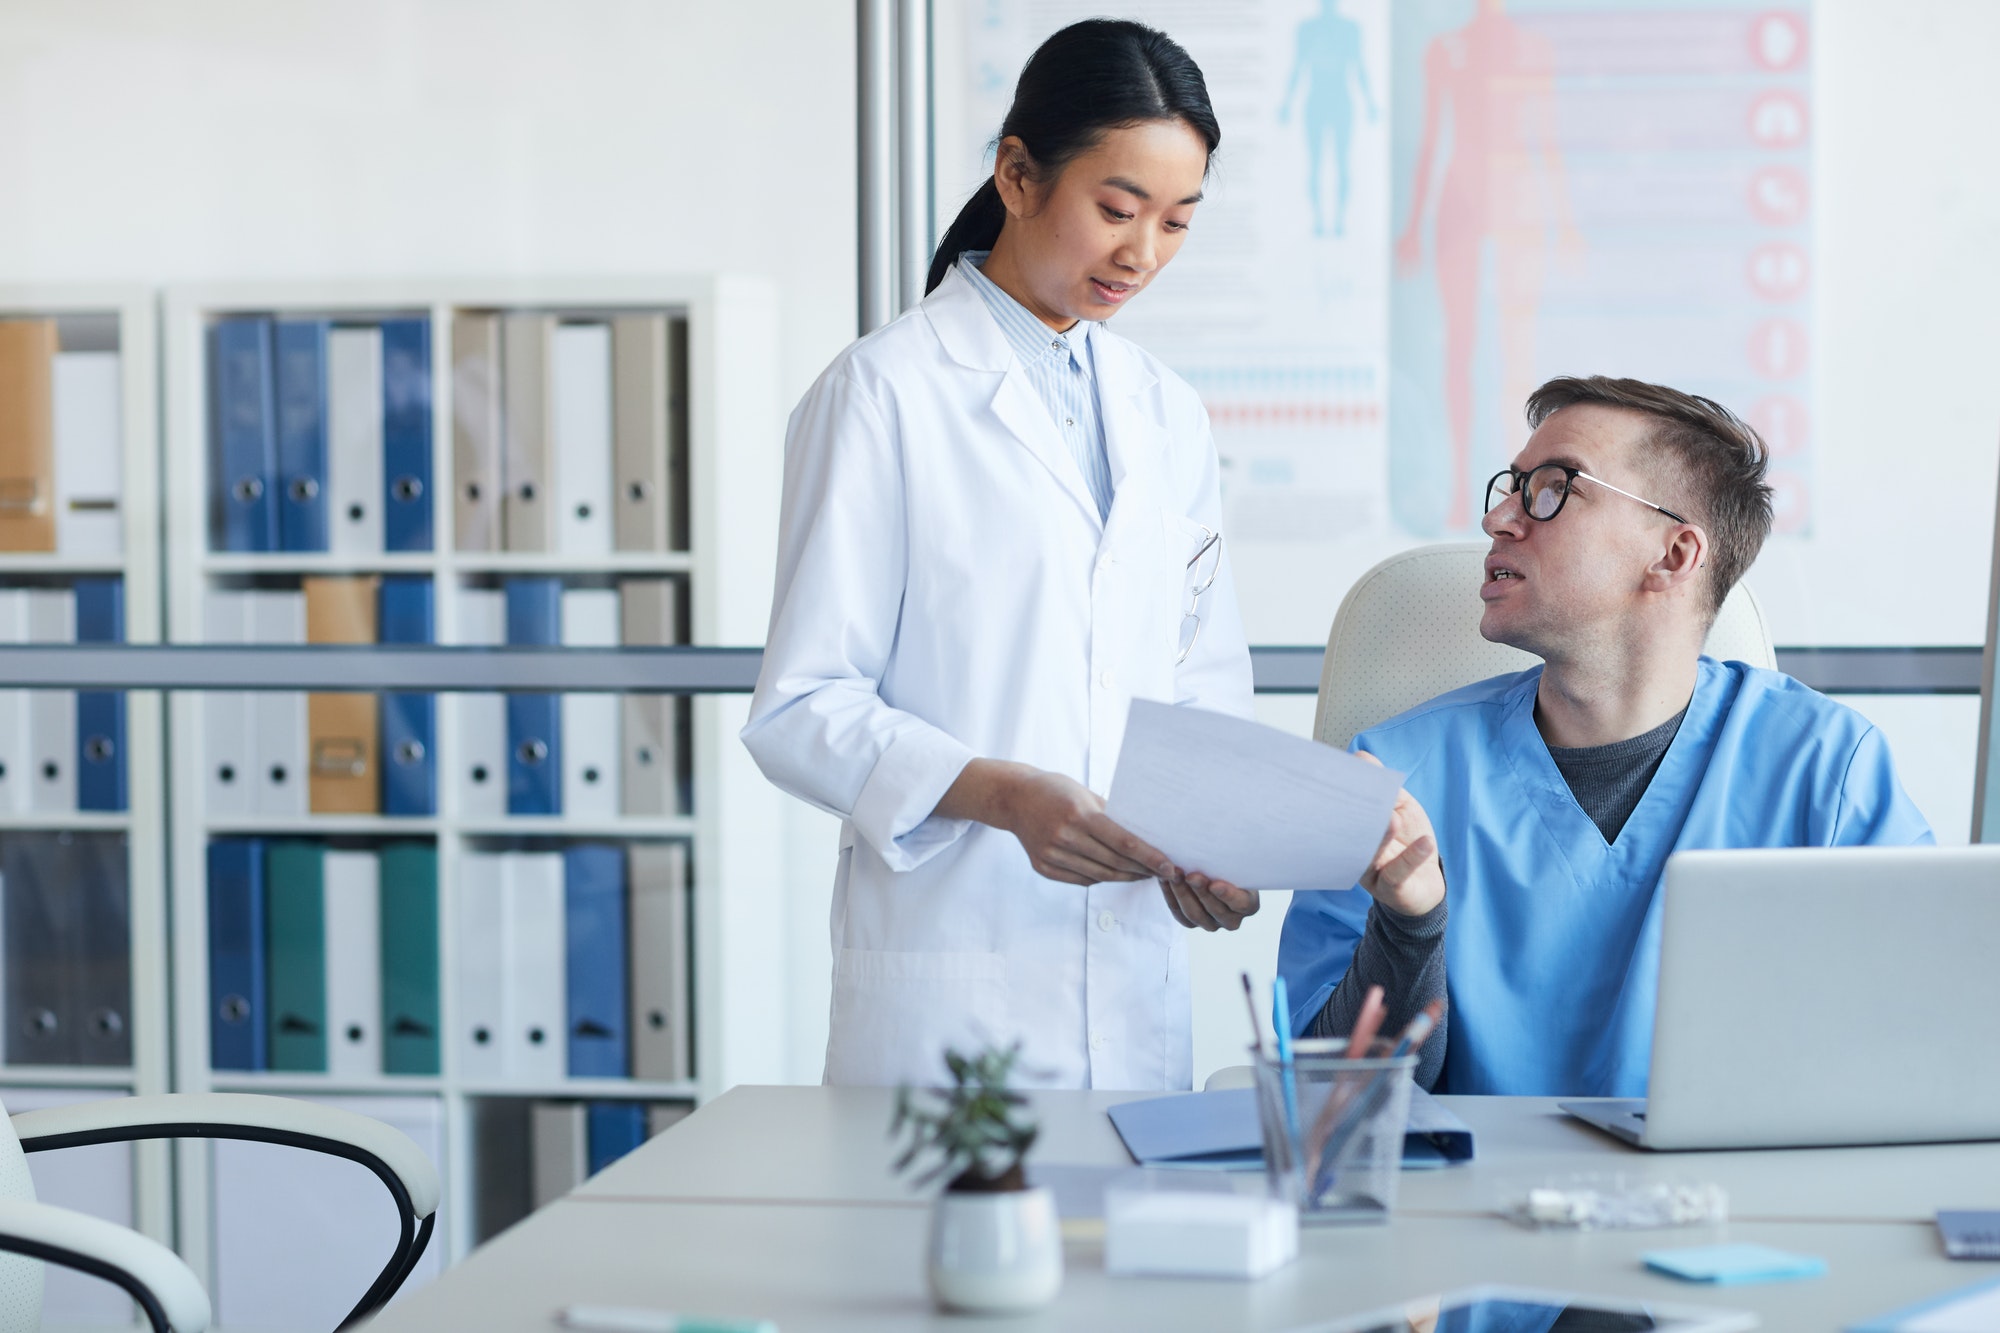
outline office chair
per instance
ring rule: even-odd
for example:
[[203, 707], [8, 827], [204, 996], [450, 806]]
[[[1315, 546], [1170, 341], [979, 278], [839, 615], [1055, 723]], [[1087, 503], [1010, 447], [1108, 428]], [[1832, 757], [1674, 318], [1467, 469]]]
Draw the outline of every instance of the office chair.
[[0, 1333], [26, 1333], [39, 1327], [42, 1290], [40, 1260], [70, 1267], [119, 1285], [140, 1308], [154, 1333], [203, 1333], [213, 1316], [209, 1297], [191, 1270], [168, 1247], [123, 1226], [36, 1201], [25, 1153], [160, 1138], [238, 1139], [272, 1143], [345, 1157], [371, 1170], [389, 1191], [401, 1215], [400, 1235], [388, 1263], [340, 1327], [344, 1329], [372, 1315], [396, 1293], [422, 1255], [432, 1235], [441, 1191], [436, 1170], [415, 1143], [400, 1131], [368, 1117], [289, 1098], [242, 1094], [174, 1094], [107, 1099], [0, 1118], [0, 1248], [0, 1284]]
[[[1523, 651], [1484, 640], [1478, 630], [1482, 607], [1478, 595], [1489, 543], [1467, 542], [1420, 546], [1385, 559], [1361, 576], [1343, 599], [1330, 629], [1318, 695], [1313, 738], [1345, 749], [1356, 733], [1446, 692], [1490, 677], [1525, 670], [1540, 660]], [[1761, 607], [1747, 585], [1739, 582], [1725, 600], [1703, 649], [1709, 656], [1774, 669], [1777, 662]], [[1216, 1071], [1203, 1085], [1209, 1090], [1251, 1085], [1250, 1066], [1231, 1066]]]

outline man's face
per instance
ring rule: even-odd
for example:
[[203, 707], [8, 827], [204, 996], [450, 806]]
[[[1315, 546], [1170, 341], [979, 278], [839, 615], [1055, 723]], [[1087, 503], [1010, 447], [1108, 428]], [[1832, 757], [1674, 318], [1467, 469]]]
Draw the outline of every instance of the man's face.
[[[1631, 499], [1579, 477], [1570, 483], [1568, 498], [1552, 520], [1528, 519], [1520, 494], [1499, 499], [1481, 525], [1492, 541], [1482, 586], [1482, 636], [1549, 659], [1562, 659], [1627, 623], [1641, 600], [1643, 575], [1660, 557], [1673, 520]], [[1647, 415], [1587, 402], [1560, 409], [1536, 430], [1511, 466], [1524, 473], [1544, 463], [1561, 463], [1652, 501], [1675, 507], [1672, 497], [1656, 494], [1660, 481], [1636, 464], [1639, 446], [1653, 427]]]

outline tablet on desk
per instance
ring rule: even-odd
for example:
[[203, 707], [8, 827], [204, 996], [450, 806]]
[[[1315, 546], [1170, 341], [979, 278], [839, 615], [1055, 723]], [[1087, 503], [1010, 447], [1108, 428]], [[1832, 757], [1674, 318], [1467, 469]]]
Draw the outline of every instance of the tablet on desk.
[[1499, 1287], [1480, 1287], [1414, 1300], [1394, 1307], [1298, 1330], [1293, 1333], [1625, 1333], [1629, 1330], [1657, 1330], [1661, 1333], [1736, 1333], [1757, 1327], [1755, 1316], [1742, 1312], [1644, 1303], [1555, 1292]]

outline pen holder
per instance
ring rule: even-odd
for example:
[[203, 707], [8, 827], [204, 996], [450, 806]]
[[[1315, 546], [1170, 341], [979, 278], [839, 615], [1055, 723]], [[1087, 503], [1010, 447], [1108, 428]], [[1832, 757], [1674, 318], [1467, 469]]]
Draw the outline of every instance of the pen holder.
[[1385, 1223], [1395, 1202], [1417, 1055], [1391, 1057], [1382, 1045], [1383, 1055], [1349, 1059], [1342, 1039], [1297, 1040], [1289, 1067], [1259, 1051], [1253, 1054], [1264, 1161], [1272, 1193], [1297, 1203], [1301, 1225]]

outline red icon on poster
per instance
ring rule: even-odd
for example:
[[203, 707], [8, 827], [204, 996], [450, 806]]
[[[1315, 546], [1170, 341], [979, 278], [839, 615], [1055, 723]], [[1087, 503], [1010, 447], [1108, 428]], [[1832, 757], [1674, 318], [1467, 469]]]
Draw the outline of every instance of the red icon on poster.
[[1751, 103], [1748, 119], [1748, 128], [1751, 139], [1760, 147], [1777, 150], [1796, 148], [1806, 141], [1809, 125], [1809, 114], [1805, 97], [1787, 88], [1762, 92]]
[[1798, 457], [1804, 453], [1808, 445], [1810, 424], [1806, 407], [1798, 398], [1788, 395], [1772, 395], [1759, 400], [1748, 409], [1746, 420], [1765, 442], [1771, 457], [1778, 459]]
[[1752, 20], [1749, 34], [1751, 59], [1760, 69], [1776, 72], [1796, 70], [1804, 65], [1807, 55], [1807, 30], [1803, 14], [1790, 11], [1765, 11]]
[[1758, 221], [1771, 225], [1794, 225], [1804, 220], [1810, 201], [1809, 187], [1804, 172], [1789, 166], [1765, 166], [1752, 173], [1749, 189], [1749, 207]]
[[1806, 366], [1808, 350], [1808, 335], [1804, 326], [1797, 320], [1780, 318], [1763, 321], [1754, 328], [1749, 341], [1748, 355], [1751, 368], [1761, 376], [1771, 379], [1789, 379], [1802, 373]]
[[1788, 241], [1777, 241], [1759, 245], [1751, 253], [1747, 267], [1748, 284], [1758, 296], [1773, 302], [1785, 302], [1797, 299], [1805, 293], [1810, 279], [1810, 266], [1807, 254], [1803, 247]]

